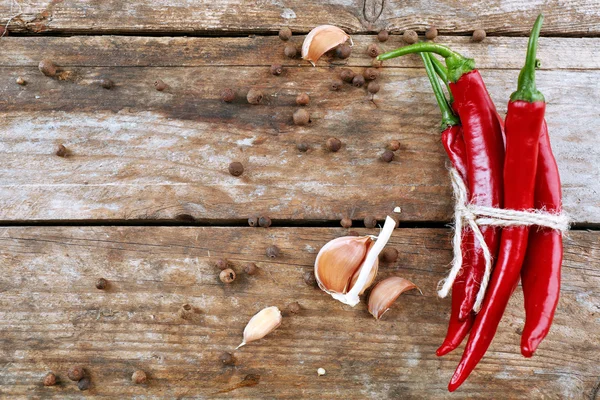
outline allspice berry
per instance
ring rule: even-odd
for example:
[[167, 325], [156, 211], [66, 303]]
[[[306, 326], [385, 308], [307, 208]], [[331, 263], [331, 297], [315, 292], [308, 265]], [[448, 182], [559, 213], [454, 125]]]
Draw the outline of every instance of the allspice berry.
[[157, 79], [154, 83], [154, 86], [157, 91], [163, 91], [167, 88], [167, 84], [163, 81], [161, 79]]
[[283, 27], [279, 32], [279, 38], [284, 41], [288, 41], [292, 36], [292, 32], [290, 28], [286, 27]]
[[346, 217], [345, 217], [341, 219], [340, 224], [343, 228], [347, 229], [351, 227], [352, 225], [352, 221], [350, 218]]
[[383, 249], [384, 250], [380, 253], [379, 258], [380, 260], [386, 263], [392, 263], [396, 261], [398, 259], [399, 253], [397, 249], [391, 247], [387, 247]]
[[185, 320], [190, 320], [195, 312], [193, 307], [190, 304], [186, 303], [179, 308], [178, 313], [179, 317]]
[[249, 262], [244, 265], [243, 270], [246, 274], [251, 275], [253, 275], [257, 273], [258, 272], [258, 268], [255, 263]]
[[379, 76], [379, 70], [378, 70], [374, 68], [367, 68], [363, 73], [363, 77], [367, 80], [374, 80], [378, 78]]
[[235, 364], [235, 360], [234, 356], [230, 353], [229, 352], [225, 352], [220, 355], [219, 359], [223, 365], [228, 366], [236, 365]]
[[247, 98], [248, 103], [255, 105], [259, 104], [262, 100], [263, 98], [263, 94], [260, 90], [256, 89], [250, 89], [247, 94], [246, 98]]
[[43, 383], [44, 386], [53, 386], [55, 385], [57, 381], [56, 376], [53, 372], [49, 372], [44, 378]]
[[244, 171], [244, 168], [241, 162], [234, 162], [230, 163], [228, 168], [231, 175], [237, 177], [242, 175]]
[[288, 303], [287, 309], [290, 313], [294, 314], [298, 314], [301, 310], [301, 308], [300, 304], [296, 301], [289, 304]]
[[392, 161], [394, 157], [394, 155], [393, 151], [389, 150], [385, 150], [381, 155], [381, 160], [388, 163]]
[[389, 36], [389, 34], [387, 30], [383, 30], [378, 33], [377, 38], [379, 42], [384, 42], [388, 40]]
[[332, 152], [336, 152], [340, 150], [342, 146], [342, 144], [340, 140], [332, 137], [332, 138], [327, 139], [326, 144], [326, 148], [330, 151]]
[[273, 75], [278, 76], [282, 74], [283, 70], [283, 68], [281, 64], [272, 64], [270, 68], [270, 73]]
[[372, 94], [376, 94], [380, 90], [380, 86], [378, 82], [374, 81], [370, 81], [367, 87], [368, 92]]
[[59, 144], [57, 150], [55, 154], [60, 157], [67, 157], [68, 155], [68, 150], [63, 144]]
[[305, 109], [303, 108], [299, 108], [301, 109], [296, 110], [293, 115], [293, 121], [295, 125], [303, 126], [309, 124], [310, 120], [310, 116], [309, 112]]
[[486, 33], [485, 31], [481, 29], [478, 29], [473, 32], [472, 39], [473, 42], [482, 42], [486, 37]]
[[229, 103], [235, 100], [236, 95], [235, 94], [234, 90], [229, 88], [225, 88], [221, 94], [221, 99], [225, 102]]
[[351, 83], [356, 74], [351, 69], [347, 68], [343, 68], [340, 72], [340, 79], [345, 82]]
[[370, 44], [367, 48], [367, 55], [373, 58], [377, 57], [380, 53], [380, 51], [379, 47], [375, 44]]
[[364, 221], [363, 221], [366, 228], [375, 228], [377, 224], [377, 220], [375, 217], [371, 216], [368, 216], [364, 218]]
[[89, 378], [87, 377], [85, 377], [78, 381], [77, 385], [79, 390], [81, 391], [85, 391], [89, 389], [91, 385], [91, 382]]
[[405, 30], [403, 34], [402, 38], [405, 43], [408, 44], [413, 44], [418, 42], [418, 35], [416, 31], [412, 30]]
[[397, 140], [393, 140], [391, 141], [390, 141], [387, 147], [388, 149], [392, 151], [396, 151], [400, 149], [400, 142]]
[[308, 105], [310, 101], [308, 94], [304, 93], [300, 93], [296, 98], [296, 104], [302, 106]]
[[436, 27], [432, 26], [426, 30], [425, 35], [426, 39], [431, 40], [435, 39], [438, 35], [438, 31]]
[[340, 80], [335, 80], [330, 83], [330, 90], [335, 91], [337, 91], [341, 89], [343, 85], [343, 82]]
[[68, 378], [73, 381], [78, 381], [82, 379], [85, 375], [85, 371], [82, 366], [75, 366], [70, 369], [69, 370], [67, 374]]
[[353, 78], [352, 83], [352, 85], [355, 87], [361, 87], [365, 84], [365, 80], [363, 76], [361, 75], [357, 75]]
[[236, 276], [235, 272], [232, 269], [228, 268], [220, 272], [219, 277], [222, 282], [227, 284], [231, 283], [235, 280]]
[[337, 57], [341, 59], [347, 59], [351, 54], [352, 50], [351, 46], [346, 43], [343, 43], [337, 47], [335, 52]]
[[225, 259], [222, 258], [216, 261], [215, 265], [219, 270], [224, 270], [229, 268], [228, 263], [229, 262]]
[[309, 148], [309, 145], [305, 142], [301, 142], [296, 145], [297, 149], [301, 152], [307, 152]]
[[26, 85], [27, 82], [21, 77], [19, 76], [16, 80], [16, 82], [17, 84], [22, 86]]
[[275, 245], [270, 245], [272, 246], [267, 247], [266, 251], [266, 255], [270, 258], [274, 258], [278, 257], [280, 253], [280, 249]]
[[57, 67], [51, 60], [47, 59], [44, 59], [39, 62], [38, 67], [39, 69], [45, 76], [52, 77], [56, 76], [57, 72]]
[[147, 382], [147, 376], [145, 372], [141, 370], [138, 370], [134, 371], [131, 377], [132, 382], [136, 384], [143, 384]]
[[271, 219], [267, 216], [261, 216], [259, 219], [259, 226], [262, 227], [267, 228], [271, 226]]
[[297, 50], [296, 46], [292, 44], [289, 44], [285, 46], [284, 51], [285, 56], [286, 56], [289, 58], [295, 58], [297, 55]]
[[105, 78], [104, 78], [99, 81], [101, 87], [106, 89], [110, 89], [114, 87], [114, 83], [111, 79]]
[[256, 217], [249, 217], [248, 220], [248, 225], [251, 227], [256, 227], [258, 224], [258, 218]]
[[305, 283], [309, 286], [314, 287], [318, 286], [317, 285], [316, 276], [315, 278], [314, 272], [310, 271], [303, 273], [303, 279]]
[[100, 290], [105, 290], [108, 286], [108, 282], [107, 280], [103, 278], [100, 278], [96, 281], [95, 286], [96, 288]]

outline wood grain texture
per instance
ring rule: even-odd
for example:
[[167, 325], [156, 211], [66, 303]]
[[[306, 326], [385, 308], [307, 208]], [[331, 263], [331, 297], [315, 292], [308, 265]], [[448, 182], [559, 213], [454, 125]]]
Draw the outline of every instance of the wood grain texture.
[[[336, 220], [347, 214], [358, 220], [370, 214], [382, 218], [400, 204], [404, 221], [449, 221], [452, 213], [451, 195], [438, 130], [439, 113], [417, 56], [407, 58], [382, 69], [382, 90], [371, 100], [364, 90], [345, 85], [340, 92], [329, 91], [329, 83], [336, 78], [340, 67], [322, 62], [319, 68], [297, 68], [288, 61], [281, 77], [269, 75], [268, 64], [286, 61], [280, 52], [267, 55], [278, 39], [216, 38], [7, 38], [6, 55], [0, 63], [1, 110], [0, 221], [124, 220], [243, 220], [252, 214], [268, 214], [275, 220]], [[546, 69], [538, 72], [538, 84], [548, 100], [548, 122], [563, 181], [566, 209], [577, 223], [600, 223], [599, 183], [600, 159], [597, 114], [600, 57], [593, 39], [545, 39], [540, 56]], [[511, 49], [524, 46], [523, 38], [504, 39], [491, 46], [469, 44], [463, 39], [449, 40], [490, 68], [498, 57], [508, 69], [483, 69], [483, 74], [501, 113], [514, 87], [522, 54]], [[311, 97], [311, 126], [299, 128], [292, 123], [296, 94], [307, 91]], [[36, 66], [44, 53], [73, 76], [63, 81], [42, 76]], [[395, 161], [387, 165], [377, 158], [392, 138], [403, 143]], [[249, 87], [261, 88], [267, 97], [261, 106], [251, 106], [243, 99]], [[341, 151], [333, 155], [322, 148], [326, 138], [336, 136], [345, 144]], [[240, 98], [232, 104], [225, 104], [218, 98], [225, 87], [237, 88]], [[247, 169], [242, 177], [234, 178], [226, 172], [229, 162], [241, 160]], [[348, 63], [359, 73], [369, 61], [357, 52]], [[54, 156], [57, 145], [63, 143], [72, 153], [67, 159]], [[104, 76], [116, 82], [112, 90], [101, 89], [97, 81]], [[153, 89], [153, 81], [160, 78], [170, 87], [162, 93]], [[313, 148], [307, 153], [299, 153], [294, 146], [304, 140]], [[357, 37], [357, 49], [366, 47], [372, 37]], [[553, 57], [553, 46], [566, 50], [564, 57]], [[14, 82], [19, 75], [29, 82], [23, 87]], [[579, 42], [585, 57], [576, 57]], [[385, 46], [396, 47], [395, 37]]]
[[516, 0], [490, 1], [447, 0], [435, 2], [410, 2], [378, 0], [351, 1], [341, 0], [320, 1], [316, 0], [272, 1], [257, 2], [248, 0], [202, 1], [170, 0], [138, 1], [108, 0], [100, 2], [93, 0], [46, 0], [18, 1], [4, 1], [0, 6], [0, 23], [5, 24], [13, 16], [9, 28], [14, 31], [40, 33], [53, 32], [86, 34], [103, 33], [177, 33], [184, 34], [245, 33], [252, 32], [261, 33], [278, 31], [281, 26], [288, 26], [297, 32], [307, 32], [315, 26], [333, 23], [353, 33], [376, 31], [385, 28], [394, 31], [413, 29], [424, 31], [429, 25], [436, 25], [441, 32], [467, 34], [478, 28], [486, 29], [489, 34], [527, 35], [537, 15], [541, 10], [546, 16], [543, 35], [598, 35], [600, 31], [600, 17], [597, 11], [600, 6], [599, 0], [569, 1], [547, 0], [533, 3]]
[[[13, 227], [0, 229], [3, 270], [0, 281], [0, 393], [3, 397], [76, 398], [80, 393], [65, 373], [74, 364], [84, 365], [92, 379], [92, 389], [86, 394], [100, 398], [128, 397], [147, 398], [416, 398], [456, 398], [446, 392], [446, 385], [460, 357], [460, 349], [441, 359], [434, 352], [444, 336], [450, 301], [435, 298], [435, 287], [450, 263], [449, 229], [396, 229], [390, 244], [401, 251], [397, 264], [381, 266], [378, 279], [398, 274], [415, 282], [425, 293], [407, 292], [380, 322], [373, 320], [362, 303], [354, 309], [337, 302], [319, 290], [304, 285], [302, 273], [311, 270], [317, 251], [327, 241], [344, 233], [342, 229], [314, 228], [283, 228], [266, 230], [255, 228], [80, 227]], [[522, 296], [518, 288], [486, 357], [458, 393], [461, 398], [532, 399], [585, 399], [592, 393], [600, 375], [600, 297], [597, 289], [600, 284], [600, 235], [596, 232], [572, 232], [566, 242], [562, 295], [552, 330], [534, 358], [524, 359], [519, 353], [520, 330], [523, 323]], [[235, 351], [236, 367], [225, 367], [218, 361], [222, 351], [233, 351], [249, 318], [265, 306], [276, 305], [283, 309], [294, 300], [301, 305], [300, 315], [285, 313], [282, 326], [264, 339]], [[242, 273], [230, 287], [219, 282], [214, 262], [219, 257], [227, 257], [237, 272], [246, 261], [256, 262], [261, 271], [252, 278]], [[150, 382], [143, 387], [132, 384], [129, 377], [136, 368], [146, 370]], [[62, 382], [56, 387], [42, 387], [42, 377], [52, 369]], [[264, 254], [266, 246], [276, 244], [282, 249], [281, 257], [270, 261]], [[192, 318], [182, 320], [177, 311], [186, 302], [197, 310]], [[258, 384], [231, 390], [249, 374], [259, 375]], [[107, 291], [96, 290], [93, 283], [101, 276], [110, 282]], [[325, 367], [327, 375], [317, 378], [316, 369]]]

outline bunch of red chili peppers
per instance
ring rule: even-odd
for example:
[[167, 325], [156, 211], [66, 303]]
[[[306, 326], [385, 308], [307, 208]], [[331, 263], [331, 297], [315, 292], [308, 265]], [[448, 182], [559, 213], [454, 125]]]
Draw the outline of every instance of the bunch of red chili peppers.
[[[442, 142], [452, 164], [467, 186], [470, 202], [476, 205], [517, 210], [543, 209], [548, 212], [561, 213], [561, 190], [559, 174], [551, 148], [545, 118], [545, 97], [536, 89], [535, 78], [537, 44], [543, 19], [541, 14], [537, 19], [530, 35], [525, 65], [519, 75], [517, 91], [511, 95], [505, 121], [498, 114], [479, 72], [475, 69], [474, 60], [466, 58], [444, 46], [428, 42], [411, 45], [380, 55], [379, 59], [384, 60], [412, 53], [421, 53], [426, 69], [443, 116]], [[521, 352], [526, 357], [531, 357], [550, 329], [559, 296], [562, 255], [562, 233], [548, 228], [517, 226], [505, 227], [481, 226], [481, 231], [495, 264], [481, 309], [477, 314], [472, 311], [485, 269], [485, 260], [481, 245], [475, 238], [470, 228], [465, 228], [462, 233], [463, 262], [460, 277], [455, 280], [452, 287], [452, 309], [446, 338], [436, 353], [441, 356], [455, 349], [470, 331], [464, 354], [448, 386], [449, 391], [454, 391], [463, 383], [484, 355], [492, 341], [509, 299], [521, 278], [524, 296], [526, 318], [521, 341]], [[439, 81], [438, 76], [447, 84], [452, 105], [447, 100]], [[440, 54], [445, 60], [446, 67], [431, 54]]]

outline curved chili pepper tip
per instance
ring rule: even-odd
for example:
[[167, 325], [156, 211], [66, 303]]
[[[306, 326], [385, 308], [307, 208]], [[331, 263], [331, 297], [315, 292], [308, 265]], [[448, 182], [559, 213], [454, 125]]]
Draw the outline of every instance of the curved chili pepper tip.
[[525, 65], [521, 70], [519, 75], [517, 91], [511, 94], [510, 100], [513, 102], [518, 100], [522, 100], [528, 102], [545, 101], [543, 94], [537, 90], [535, 79], [535, 71], [539, 64], [539, 60], [536, 58], [538, 45], [538, 41], [544, 17], [542, 13], [537, 18], [532, 30], [529, 38]]

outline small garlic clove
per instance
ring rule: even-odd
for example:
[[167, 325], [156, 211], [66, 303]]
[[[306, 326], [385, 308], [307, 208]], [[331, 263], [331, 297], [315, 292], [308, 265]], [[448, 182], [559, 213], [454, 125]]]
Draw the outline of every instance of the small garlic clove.
[[402, 293], [409, 290], [414, 289], [420, 290], [415, 284], [408, 280], [400, 277], [390, 277], [378, 283], [371, 292], [368, 303], [368, 310], [376, 319], [380, 319], [382, 315], [386, 312]]
[[235, 349], [237, 349], [253, 341], [259, 340], [277, 328], [281, 323], [282, 319], [282, 315], [279, 309], [275, 305], [264, 309], [259, 312], [252, 317], [246, 326], [243, 333], [243, 342]]
[[320, 25], [311, 30], [304, 40], [302, 48], [302, 58], [310, 62], [314, 67], [318, 60], [323, 54], [348, 40], [352, 43], [351, 37], [341, 29], [335, 26], [329, 25]]

